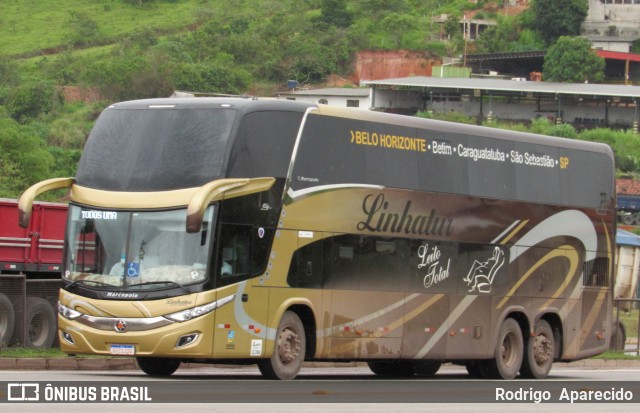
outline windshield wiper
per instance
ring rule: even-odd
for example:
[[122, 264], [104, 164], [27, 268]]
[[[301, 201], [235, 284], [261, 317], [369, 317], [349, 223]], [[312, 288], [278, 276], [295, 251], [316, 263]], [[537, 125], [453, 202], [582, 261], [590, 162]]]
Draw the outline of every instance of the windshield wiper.
[[98, 286], [111, 288], [115, 287], [111, 284], [109, 284], [93, 280], [79, 279], [64, 287], [62, 288], [64, 289], [68, 291], [69, 291], [81, 283], [92, 283]]
[[178, 283], [173, 281], [150, 281], [152, 282], [147, 282], [135, 284], [129, 284], [128, 287], [129, 290], [134, 288], [139, 287], [158, 284], [166, 284], [177, 287], [181, 288], [184, 292], [188, 294], [191, 293], [190, 289], [189, 289], [181, 284]]

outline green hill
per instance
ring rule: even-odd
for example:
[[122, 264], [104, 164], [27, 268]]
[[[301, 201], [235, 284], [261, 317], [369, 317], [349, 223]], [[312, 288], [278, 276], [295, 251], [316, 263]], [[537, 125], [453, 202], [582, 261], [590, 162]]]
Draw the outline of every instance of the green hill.
[[197, 0], [171, 1], [76, 0], [12, 0], [0, 2], [0, 55], [13, 57], [18, 56], [34, 56], [44, 53], [52, 53], [58, 51], [71, 42], [87, 47], [91, 42], [104, 43], [116, 43], [124, 36], [143, 27], [165, 33], [174, 32], [185, 29], [203, 17], [207, 2]]

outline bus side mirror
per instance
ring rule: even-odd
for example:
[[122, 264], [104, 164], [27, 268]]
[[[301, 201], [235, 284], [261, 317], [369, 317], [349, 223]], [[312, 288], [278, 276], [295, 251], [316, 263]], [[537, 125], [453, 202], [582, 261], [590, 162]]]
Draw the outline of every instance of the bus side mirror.
[[72, 186], [75, 181], [75, 178], [52, 178], [33, 185], [23, 192], [18, 201], [19, 225], [23, 228], [28, 228], [35, 198], [42, 193], [57, 189], [68, 188]]
[[198, 233], [201, 229], [205, 210], [210, 203], [224, 199], [232, 198], [269, 190], [275, 182], [275, 178], [268, 177], [264, 178], [233, 178], [216, 180], [208, 183], [199, 188], [190, 201], [187, 210], [186, 232], [190, 233]]

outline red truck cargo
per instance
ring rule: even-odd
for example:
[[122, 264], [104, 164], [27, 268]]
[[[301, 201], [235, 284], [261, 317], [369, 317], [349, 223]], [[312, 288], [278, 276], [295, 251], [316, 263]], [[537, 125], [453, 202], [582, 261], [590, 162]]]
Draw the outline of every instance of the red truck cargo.
[[9, 345], [44, 348], [52, 347], [56, 336], [56, 317], [55, 310], [58, 290], [61, 284], [62, 255], [67, 214], [67, 205], [63, 204], [41, 202], [35, 203], [28, 230], [18, 226], [18, 214], [17, 201], [10, 199], [0, 199], [0, 348]]

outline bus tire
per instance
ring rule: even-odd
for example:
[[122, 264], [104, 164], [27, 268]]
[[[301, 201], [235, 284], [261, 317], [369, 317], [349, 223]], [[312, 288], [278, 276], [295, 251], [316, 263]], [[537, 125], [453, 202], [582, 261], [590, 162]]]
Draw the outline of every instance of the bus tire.
[[539, 320], [534, 327], [534, 336], [527, 338], [526, 350], [523, 359], [522, 366], [520, 370], [521, 375], [526, 378], [530, 378], [541, 379], [547, 376], [552, 366], [554, 360], [555, 346], [555, 340], [552, 328], [545, 320]]
[[508, 318], [501, 325], [494, 354], [494, 358], [485, 362], [485, 371], [489, 379], [502, 379], [509, 380], [515, 378], [521, 367], [523, 358], [524, 346], [522, 332], [518, 323], [513, 318]]
[[0, 348], [2, 348], [9, 344], [10, 341], [13, 334], [15, 322], [15, 315], [12, 303], [6, 295], [0, 293]]
[[415, 374], [414, 363], [407, 360], [394, 360], [390, 361], [384, 360], [377, 360], [375, 361], [369, 361], [368, 366], [373, 373], [377, 375], [389, 377], [410, 377]]
[[306, 340], [304, 327], [298, 315], [291, 311], [286, 311], [283, 316], [279, 324], [276, 334], [273, 353], [269, 359], [261, 360], [258, 364], [259, 370], [265, 378], [275, 380], [293, 380], [298, 374], [305, 358], [306, 346]]
[[182, 360], [170, 358], [148, 357], [137, 357], [136, 360], [139, 367], [144, 373], [150, 376], [170, 376], [178, 369]]
[[55, 339], [57, 326], [56, 321], [56, 316], [52, 306], [45, 299], [37, 297], [27, 297], [27, 303], [26, 316], [27, 334], [25, 338], [25, 347], [30, 348], [46, 349], [51, 348]]
[[432, 377], [436, 375], [440, 368], [442, 364], [442, 362], [438, 360], [425, 360], [414, 363], [413, 369], [418, 376], [427, 377]]

